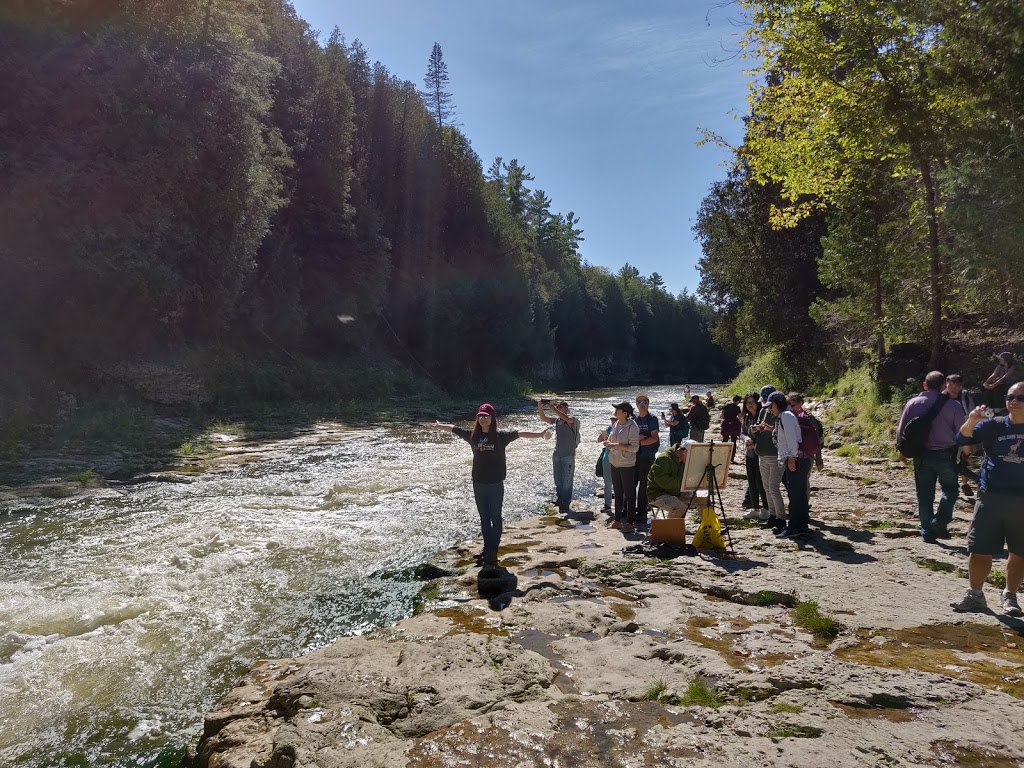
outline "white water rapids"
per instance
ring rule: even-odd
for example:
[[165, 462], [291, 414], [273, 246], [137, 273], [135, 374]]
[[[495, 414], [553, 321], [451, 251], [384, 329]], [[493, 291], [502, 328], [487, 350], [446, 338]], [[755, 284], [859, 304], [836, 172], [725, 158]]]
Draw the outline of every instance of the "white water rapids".
[[[185, 483], [152, 482], [119, 490], [104, 490], [0, 510], [0, 766], [172, 766], [201, 728], [203, 716], [257, 658], [300, 654], [342, 637], [394, 622], [409, 614], [421, 583], [382, 577], [423, 562], [439, 550], [480, 535], [470, 484], [471, 453], [464, 441], [417, 426], [401, 424], [359, 429], [317, 428], [300, 435], [253, 444], [231, 436], [221, 438], [239, 457]], [[519, 440], [510, 446], [504, 518], [511, 521], [539, 514], [553, 497], [550, 440]], [[598, 453], [597, 432], [607, 424], [612, 402], [633, 398], [636, 390], [570, 394], [572, 413], [583, 420], [583, 441], [577, 456], [575, 495], [587, 498], [598, 485], [592, 471]], [[654, 414], [683, 397], [682, 387], [649, 389]], [[502, 419], [501, 427], [536, 430], [543, 426], [533, 410]], [[469, 424], [471, 412], [456, 421]]]

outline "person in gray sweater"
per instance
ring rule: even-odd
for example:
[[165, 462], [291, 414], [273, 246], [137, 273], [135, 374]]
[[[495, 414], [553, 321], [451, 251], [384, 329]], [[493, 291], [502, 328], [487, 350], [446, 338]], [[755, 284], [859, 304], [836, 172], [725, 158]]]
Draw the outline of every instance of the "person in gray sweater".
[[636, 458], [640, 445], [640, 436], [639, 429], [633, 418], [633, 405], [626, 400], [614, 406], [616, 420], [604, 445], [609, 451], [609, 460], [612, 476], [615, 505], [615, 517], [611, 527], [618, 529], [625, 533], [635, 532], [636, 518]]

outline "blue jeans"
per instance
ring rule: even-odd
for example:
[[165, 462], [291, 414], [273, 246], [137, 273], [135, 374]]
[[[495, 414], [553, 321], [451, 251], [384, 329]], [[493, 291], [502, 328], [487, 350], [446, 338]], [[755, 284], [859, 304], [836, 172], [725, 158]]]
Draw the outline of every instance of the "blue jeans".
[[481, 522], [483, 541], [483, 557], [485, 561], [496, 559], [502, 533], [502, 511], [504, 492], [504, 483], [481, 483], [473, 482], [474, 495]]
[[813, 460], [813, 458], [796, 458], [796, 469], [792, 471], [786, 470], [784, 481], [789, 499], [789, 515], [786, 528], [796, 531], [806, 531], [809, 527], [809, 493], [808, 478]]
[[605, 510], [611, 510], [613, 495], [613, 486], [611, 465], [606, 451], [602, 460], [603, 466], [604, 496], [604, 503], [603, 505]]
[[[957, 470], [952, 450], [946, 449], [925, 451], [922, 455], [914, 459], [914, 474], [921, 534], [931, 536], [944, 531], [953, 518], [954, 508], [959, 492]], [[936, 513], [934, 509], [934, 502], [936, 481], [940, 484], [941, 494]]]
[[557, 456], [553, 457], [553, 472], [556, 491], [556, 503], [560, 511], [568, 511], [572, 499], [575, 464], [575, 456]]

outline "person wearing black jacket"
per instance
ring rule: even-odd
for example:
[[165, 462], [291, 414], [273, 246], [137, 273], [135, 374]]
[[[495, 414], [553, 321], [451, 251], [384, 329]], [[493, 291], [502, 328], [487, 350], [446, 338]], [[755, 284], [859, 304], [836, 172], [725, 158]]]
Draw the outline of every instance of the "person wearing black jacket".
[[448, 431], [468, 442], [473, 452], [472, 476], [474, 497], [481, 522], [483, 541], [482, 562], [486, 565], [498, 565], [497, 557], [503, 525], [502, 511], [506, 473], [506, 447], [517, 438], [550, 438], [552, 429], [548, 428], [539, 432], [513, 431], [499, 431], [496, 410], [490, 403], [484, 403], [479, 407], [472, 430], [438, 422], [428, 425], [432, 429]]

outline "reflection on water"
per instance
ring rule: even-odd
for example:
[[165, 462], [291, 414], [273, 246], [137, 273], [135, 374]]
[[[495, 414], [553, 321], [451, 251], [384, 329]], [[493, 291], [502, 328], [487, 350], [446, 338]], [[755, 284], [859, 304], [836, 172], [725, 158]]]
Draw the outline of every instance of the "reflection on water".
[[[122, 492], [106, 490], [0, 516], [0, 765], [49, 766], [151, 766], [168, 763], [198, 734], [203, 716], [252, 662], [261, 657], [300, 654], [344, 635], [364, 632], [410, 615], [419, 584], [384, 579], [374, 574], [405, 569], [456, 543], [480, 535], [469, 486], [470, 452], [464, 442], [414, 425], [391, 425], [357, 432], [324, 429], [311, 439], [264, 442], [257, 461], [233, 461], [224, 472], [194, 475], [191, 484], [150, 483]], [[512, 521], [540, 513], [553, 494], [550, 457], [553, 441], [523, 440], [510, 445], [505, 517]], [[572, 409], [584, 422], [577, 464], [576, 496], [590, 496], [597, 485], [591, 471], [598, 455], [597, 432], [607, 424], [612, 402], [632, 397], [633, 391], [608, 390], [570, 395]], [[683, 397], [681, 389], [650, 388], [654, 414]], [[538, 429], [540, 421], [529, 411], [502, 420], [502, 428]]]

